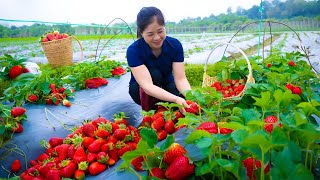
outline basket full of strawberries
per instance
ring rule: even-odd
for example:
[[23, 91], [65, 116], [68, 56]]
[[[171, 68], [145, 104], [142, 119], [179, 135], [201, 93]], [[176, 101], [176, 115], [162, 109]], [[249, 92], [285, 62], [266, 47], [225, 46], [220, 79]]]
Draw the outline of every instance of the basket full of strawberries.
[[72, 65], [73, 63], [73, 56], [72, 39], [75, 39], [78, 43], [82, 51], [82, 46], [78, 39], [73, 36], [70, 35], [65, 33], [60, 34], [59, 31], [55, 30], [55, 31], [44, 34], [41, 38], [41, 44], [44, 51], [44, 53], [48, 60], [48, 63], [55, 67], [68, 65]]

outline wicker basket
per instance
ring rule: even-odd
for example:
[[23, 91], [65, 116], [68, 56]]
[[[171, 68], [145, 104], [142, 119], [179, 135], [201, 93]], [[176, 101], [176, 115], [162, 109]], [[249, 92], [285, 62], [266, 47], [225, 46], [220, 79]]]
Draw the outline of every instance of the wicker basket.
[[236, 46], [230, 43], [223, 43], [216, 46], [216, 47], [212, 49], [208, 57], [204, 66], [204, 70], [202, 87], [206, 87], [211, 86], [214, 82], [218, 81], [218, 78], [216, 77], [210, 77], [207, 73], [207, 65], [210, 57], [213, 52], [219, 47], [225, 45], [229, 46], [228, 45], [232, 46], [238, 50], [244, 56], [248, 66], [249, 73], [247, 77], [246, 84], [243, 90], [237, 95], [231, 97], [227, 97], [223, 99], [230, 99], [235, 98], [233, 97], [239, 98], [243, 96], [245, 90], [248, 83], [255, 83], [255, 79], [253, 77], [252, 72], [252, 68], [249, 60], [245, 53], [239, 48]]
[[45, 54], [48, 60], [48, 63], [54, 67], [64, 66], [73, 64], [73, 56], [72, 39], [75, 39], [78, 43], [80, 47], [81, 51], [81, 58], [83, 58], [83, 50], [82, 46], [80, 42], [77, 38], [73, 36], [69, 36], [69, 37], [63, 39], [50, 41], [48, 42], [42, 42], [41, 44]]

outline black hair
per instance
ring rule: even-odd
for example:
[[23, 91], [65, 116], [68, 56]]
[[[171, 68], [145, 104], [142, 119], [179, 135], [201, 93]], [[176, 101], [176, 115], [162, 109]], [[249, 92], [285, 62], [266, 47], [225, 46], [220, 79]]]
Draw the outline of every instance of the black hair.
[[156, 17], [156, 19], [159, 25], [165, 25], [165, 22], [164, 17], [162, 13], [158, 8], [154, 7], [150, 6], [152, 7], [143, 7], [137, 15], [137, 38], [141, 38], [142, 37], [142, 33], [148, 25], [152, 23], [153, 19], [153, 17]]

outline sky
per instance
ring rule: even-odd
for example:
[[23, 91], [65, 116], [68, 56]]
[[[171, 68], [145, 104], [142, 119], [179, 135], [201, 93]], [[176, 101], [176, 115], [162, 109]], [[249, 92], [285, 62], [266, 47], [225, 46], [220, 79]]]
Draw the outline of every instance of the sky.
[[[166, 21], [171, 21], [178, 22], [183, 19], [190, 17], [192, 18], [201, 17], [201, 18], [210, 16], [211, 14], [218, 15], [227, 11], [228, 7], [231, 7], [234, 13], [237, 7], [241, 7], [245, 9], [249, 9], [254, 5], [259, 5], [261, 0], [1, 0], [0, 5], [0, 19], [29, 20], [52, 22], [56, 22], [78, 24], [89, 24], [93, 23], [100, 24], [107, 24], [115, 18], [121, 18], [129, 23], [134, 23], [136, 19], [136, 15], [142, 7], [150, 6], [154, 6], [160, 9], [164, 14]], [[0, 25], [5, 22], [0, 21]]]

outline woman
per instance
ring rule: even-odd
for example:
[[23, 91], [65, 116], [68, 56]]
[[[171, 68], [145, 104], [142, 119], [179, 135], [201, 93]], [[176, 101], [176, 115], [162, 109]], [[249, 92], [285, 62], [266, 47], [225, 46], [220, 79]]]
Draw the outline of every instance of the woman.
[[[182, 105], [187, 108], [189, 107], [184, 98], [186, 91], [191, 90], [190, 85], [185, 75], [183, 47], [179, 41], [172, 37], [166, 36], [165, 21], [162, 12], [155, 7], [143, 7], [137, 15], [137, 34], [138, 40], [131, 44], [128, 48], [126, 53], [128, 64], [131, 69], [131, 78], [129, 86], [129, 93], [132, 98], [137, 104], [141, 105], [140, 97], [141, 91], [152, 97], [165, 101], [171, 102]], [[186, 111], [183, 107], [179, 110], [183, 113]]]

